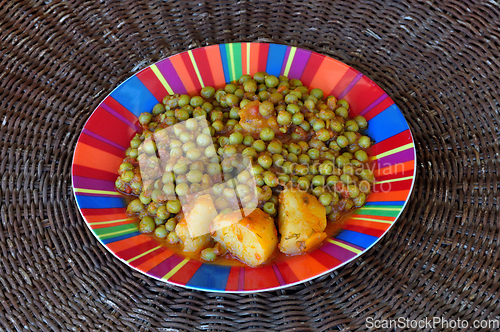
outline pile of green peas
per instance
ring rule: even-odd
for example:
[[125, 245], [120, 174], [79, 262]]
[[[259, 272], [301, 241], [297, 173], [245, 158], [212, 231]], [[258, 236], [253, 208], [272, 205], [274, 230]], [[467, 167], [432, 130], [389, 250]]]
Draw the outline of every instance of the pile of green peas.
[[[369, 125], [363, 116], [349, 117], [349, 104], [345, 99], [338, 100], [333, 96], [325, 96], [321, 88], [308, 89], [300, 80], [259, 72], [252, 76], [245, 75], [219, 89], [207, 85], [195, 96], [174, 94], [166, 96], [161, 103], [154, 106], [151, 113], [142, 113], [138, 119], [143, 131], [133, 137], [126, 152], [126, 157], [120, 167], [115, 185], [118, 190], [133, 197], [127, 208], [127, 214], [140, 217], [139, 231], [152, 234], [173, 244], [180, 242], [174, 231], [182, 208], [181, 199], [188, 195], [211, 190], [216, 208], [220, 213], [228, 213], [235, 193], [247, 207], [259, 207], [273, 217], [278, 213], [278, 194], [286, 187], [295, 187], [315, 195], [325, 207], [329, 220], [337, 220], [343, 212], [363, 205], [374, 181], [373, 172], [365, 167], [369, 158], [366, 151], [371, 145], [371, 138], [361, 133]], [[265, 119], [263, 126], [247, 132], [248, 125], [242, 119], [250, 103], [258, 100], [258, 117]], [[202, 127], [200, 118], [207, 122]]]

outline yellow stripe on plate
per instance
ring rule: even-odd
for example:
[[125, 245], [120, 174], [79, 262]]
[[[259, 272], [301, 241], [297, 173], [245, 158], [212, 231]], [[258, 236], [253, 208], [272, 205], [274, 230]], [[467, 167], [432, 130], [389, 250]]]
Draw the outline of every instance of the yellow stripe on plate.
[[352, 252], [358, 254], [362, 252], [361, 250], [354, 248], [348, 245], [331, 239], [327, 239], [327, 241], [338, 246], [339, 246]]
[[375, 207], [371, 205], [367, 206], [365, 204], [360, 210], [360, 211], [367, 210], [375, 210], [392, 211], [397, 211], [401, 210], [401, 207], [396, 208], [380, 207]]
[[189, 56], [194, 68], [200, 83], [203, 88], [204, 86], [204, 84], [201, 75], [197, 66], [197, 64], [195, 60], [191, 50], [189, 50], [188, 53]]
[[115, 235], [119, 235], [123, 233], [131, 233], [132, 231], [132, 229], [123, 229], [125, 230], [117, 231], [117, 232], [102, 234], [104, 235], [100, 236], [102, 238], [100, 239], [105, 239], [113, 237], [115, 237]]
[[383, 220], [368, 218], [363, 218], [355, 217], [351, 217], [350, 219], [366, 221], [369, 221], [383, 223], [391, 224], [395, 221]]
[[162, 247], [161, 246], [160, 244], [159, 246], [158, 246], [143, 253], [139, 255], [128, 260], [126, 261], [129, 263], [130, 263], [150, 253]]
[[185, 265], [189, 260], [190, 259], [185, 259], [181, 262], [170, 271], [164, 276], [162, 278], [163, 280], [167, 280], [171, 277]]
[[153, 65], [150, 67], [157, 77], [169, 94], [173, 94], [173, 91], [168, 83], [156, 65]]
[[117, 192], [113, 191], [94, 190], [91, 189], [75, 188], [75, 192], [84, 193], [98, 194], [115, 195], [121, 196], [121, 194]]
[[296, 47], [292, 47], [290, 51], [286, 66], [284, 72], [284, 76], [288, 76], [289, 72], [290, 69], [293, 61], [294, 56], [296, 52]]
[[231, 43], [230, 45], [229, 43], [229, 51], [230, 57], [231, 71], [233, 80], [237, 80], [235, 73], [234, 55], [233, 46], [235, 45]]
[[116, 223], [127, 221], [131, 221], [135, 219], [131, 218], [126, 218], [128, 219], [123, 219], [107, 221], [98, 222], [94, 222], [88, 223], [91, 225], [100, 225]]
[[398, 178], [386, 180], [380, 181], [376, 181], [375, 184], [380, 184], [394, 182], [406, 180], [411, 179], [414, 177], [412, 176], [408, 176], [406, 177]]
[[371, 160], [375, 160], [403, 151], [411, 148], [415, 145], [413, 143], [409, 143], [405, 145], [399, 147], [385, 152], [372, 157], [371, 156]]

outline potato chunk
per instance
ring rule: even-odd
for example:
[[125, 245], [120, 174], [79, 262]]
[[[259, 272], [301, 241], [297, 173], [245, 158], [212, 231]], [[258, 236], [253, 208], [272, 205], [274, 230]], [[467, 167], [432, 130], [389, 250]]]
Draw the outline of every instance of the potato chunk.
[[211, 239], [210, 234], [205, 234], [194, 238], [190, 235], [186, 220], [183, 217], [177, 224], [175, 230], [177, 236], [181, 239], [183, 246], [183, 252], [195, 253], [200, 251], [205, 248], [211, 243]]
[[288, 189], [281, 192], [279, 199], [279, 210], [278, 221], [281, 238], [279, 248], [283, 253], [292, 255], [304, 253], [310, 250], [323, 241], [327, 235], [324, 231], [327, 223], [325, 207], [320, 203], [316, 197], [305, 192], [293, 189]]
[[189, 235], [193, 238], [210, 233], [209, 227], [217, 215], [217, 212], [211, 197], [208, 193], [197, 198], [185, 208], [185, 217], [187, 226], [189, 231]]
[[278, 242], [276, 229], [274, 223], [274, 219], [258, 208], [252, 211], [250, 210], [244, 210], [244, 217], [239, 210], [226, 214], [219, 214], [214, 221], [211, 227], [213, 231], [212, 236], [215, 240], [225, 247], [231, 254], [250, 266], [255, 267], [267, 261], [274, 251]]

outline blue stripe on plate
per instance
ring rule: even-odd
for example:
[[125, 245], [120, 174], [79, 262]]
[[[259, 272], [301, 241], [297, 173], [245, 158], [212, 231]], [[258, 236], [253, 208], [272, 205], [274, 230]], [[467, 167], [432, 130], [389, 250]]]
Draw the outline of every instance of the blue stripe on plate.
[[230, 82], [230, 76], [229, 71], [227, 54], [226, 49], [226, 44], [221, 44], [219, 46], [223, 68], [223, 72], [225, 77], [225, 82], [228, 83]]
[[127, 206], [126, 202], [124, 198], [120, 197], [93, 196], [76, 195], [77, 202], [81, 210], [82, 209], [90, 209], [113, 208], [122, 208]]
[[393, 136], [402, 132], [407, 129], [408, 129], [408, 125], [404, 117], [399, 109], [395, 103], [370, 120], [368, 122], [368, 127], [364, 133], [377, 143], [382, 141]]
[[104, 240], [100, 240], [105, 244], [107, 244], [119, 241], [125, 239], [133, 237], [142, 234], [139, 232], [134, 232], [132, 233], [131, 233], [115, 237], [106, 239]]
[[366, 248], [373, 244], [378, 238], [377, 237], [361, 233], [349, 230], [344, 230], [334, 238], [339, 239], [353, 244], [363, 248]]
[[366, 202], [365, 204], [366, 206], [373, 205], [381, 205], [400, 206], [404, 205], [405, 201], [383, 201], [381, 202]]
[[154, 96], [136, 76], [133, 76], [122, 84], [115, 90], [111, 94], [112, 97], [132, 113], [137, 116], [144, 112], [151, 112], [152, 108], [159, 102]]
[[189, 286], [208, 289], [216, 291], [224, 291], [226, 286], [230, 271], [231, 267], [229, 266], [222, 266], [207, 264], [206, 263], [200, 266], [200, 267], [191, 278], [186, 285]]
[[286, 54], [287, 46], [284, 45], [270, 44], [269, 49], [267, 61], [266, 72], [270, 75], [274, 75], [279, 78], [284, 59]]

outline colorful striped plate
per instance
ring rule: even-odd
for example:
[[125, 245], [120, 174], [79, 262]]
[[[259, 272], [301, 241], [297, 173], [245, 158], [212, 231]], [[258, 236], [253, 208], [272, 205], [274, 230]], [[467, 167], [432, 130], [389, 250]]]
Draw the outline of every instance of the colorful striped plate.
[[[260, 43], [237, 43], [203, 47], [172, 56], [144, 69], [124, 82], [102, 101], [86, 123], [76, 146], [72, 168], [73, 189], [79, 209], [88, 226], [103, 245], [112, 253], [130, 267], [159, 280], [193, 289], [222, 292], [253, 292], [278, 289], [306, 281], [332, 271], [364, 253], [387, 233], [406, 205], [414, 183], [416, 157], [413, 139], [408, 125], [399, 109], [383, 90], [367, 77], [356, 70], [334, 59], [303, 49], [283, 45]], [[322, 88], [325, 93], [346, 99], [350, 104], [350, 116], [363, 115], [369, 122], [368, 134], [376, 143], [370, 148], [376, 181], [373, 192], [368, 197], [366, 205], [348, 217], [340, 234], [325, 241], [321, 247], [305, 255], [289, 257], [258, 268], [235, 267], [204, 263], [184, 257], [163, 246], [151, 236], [139, 234], [136, 220], [125, 215], [126, 200], [113, 189], [118, 170], [131, 139], [139, 129], [137, 116], [143, 112], [148, 112], [169, 93], [195, 94], [204, 86], [220, 87], [244, 74], [253, 74], [259, 71], [300, 79], [306, 86]]]

